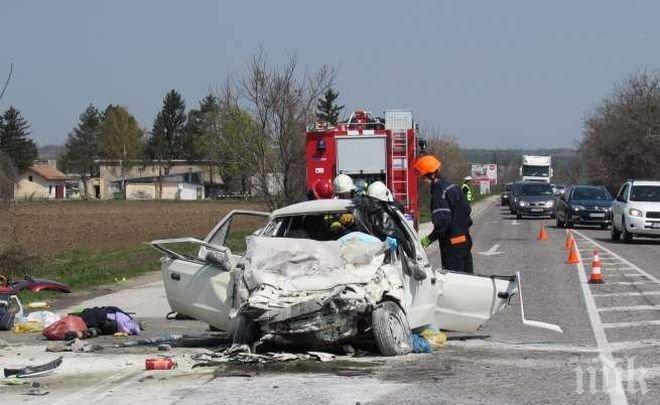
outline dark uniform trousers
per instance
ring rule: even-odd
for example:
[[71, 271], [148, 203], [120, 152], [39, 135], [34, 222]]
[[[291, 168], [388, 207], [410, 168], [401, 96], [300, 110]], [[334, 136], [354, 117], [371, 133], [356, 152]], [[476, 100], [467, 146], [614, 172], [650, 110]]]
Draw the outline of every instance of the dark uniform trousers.
[[472, 245], [472, 241], [470, 235], [468, 234], [465, 242], [453, 245], [449, 240], [439, 240], [442, 266], [444, 269], [458, 271], [473, 274], [473, 263], [471, 251]]

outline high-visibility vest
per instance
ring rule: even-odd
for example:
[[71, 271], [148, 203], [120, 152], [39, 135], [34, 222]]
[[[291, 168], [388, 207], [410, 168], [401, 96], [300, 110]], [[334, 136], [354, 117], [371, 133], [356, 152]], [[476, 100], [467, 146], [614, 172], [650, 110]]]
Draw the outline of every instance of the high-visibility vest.
[[468, 202], [472, 202], [473, 200], [472, 191], [470, 186], [466, 183], [465, 182], [462, 186], [462, 190]]

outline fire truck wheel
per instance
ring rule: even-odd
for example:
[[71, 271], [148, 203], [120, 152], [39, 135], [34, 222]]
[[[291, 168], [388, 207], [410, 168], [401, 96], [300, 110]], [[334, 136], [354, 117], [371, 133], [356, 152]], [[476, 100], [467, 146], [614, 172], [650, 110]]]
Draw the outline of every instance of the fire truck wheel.
[[405, 314], [399, 305], [391, 301], [384, 301], [377, 305], [372, 314], [372, 327], [376, 343], [381, 353], [386, 356], [404, 355], [410, 353], [412, 349], [411, 344], [411, 330]]

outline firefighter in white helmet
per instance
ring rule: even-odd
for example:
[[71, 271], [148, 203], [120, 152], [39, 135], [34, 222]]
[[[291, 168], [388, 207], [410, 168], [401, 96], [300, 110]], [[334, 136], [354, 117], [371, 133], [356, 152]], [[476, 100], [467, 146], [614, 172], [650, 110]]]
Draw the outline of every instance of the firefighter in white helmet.
[[334, 193], [337, 198], [344, 199], [351, 199], [356, 188], [351, 177], [343, 173], [336, 176], [333, 182]]
[[386, 202], [395, 202], [392, 194], [385, 184], [379, 181], [370, 184], [367, 190], [367, 196]]

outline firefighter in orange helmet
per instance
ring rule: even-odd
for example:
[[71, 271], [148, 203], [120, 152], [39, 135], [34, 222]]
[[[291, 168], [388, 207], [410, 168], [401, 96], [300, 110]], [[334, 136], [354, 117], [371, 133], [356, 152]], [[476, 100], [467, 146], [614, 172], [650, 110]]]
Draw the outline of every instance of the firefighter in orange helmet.
[[420, 240], [425, 249], [437, 240], [440, 247], [442, 265], [444, 269], [469, 273], [473, 273], [472, 255], [471, 254], [472, 242], [469, 231], [472, 221], [470, 217], [471, 208], [460, 188], [456, 185], [444, 179], [440, 175], [442, 164], [440, 160], [431, 155], [426, 155], [419, 158], [415, 164], [415, 169], [430, 187], [431, 195], [430, 209], [433, 226], [433, 231]]

